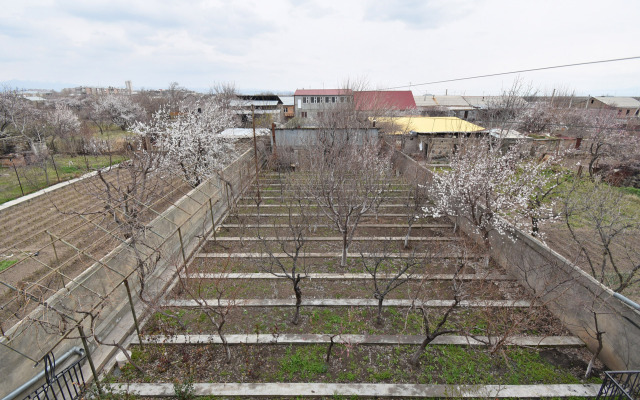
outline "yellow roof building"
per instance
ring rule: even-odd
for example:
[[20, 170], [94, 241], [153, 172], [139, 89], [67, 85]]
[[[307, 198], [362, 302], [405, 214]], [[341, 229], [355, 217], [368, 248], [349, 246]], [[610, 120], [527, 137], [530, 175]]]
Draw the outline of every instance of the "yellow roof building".
[[385, 128], [387, 134], [407, 134], [414, 132], [421, 134], [456, 133], [465, 133], [483, 131], [483, 127], [471, 123], [456, 117], [425, 117], [418, 116], [414, 117], [379, 118], [375, 121], [380, 128]]

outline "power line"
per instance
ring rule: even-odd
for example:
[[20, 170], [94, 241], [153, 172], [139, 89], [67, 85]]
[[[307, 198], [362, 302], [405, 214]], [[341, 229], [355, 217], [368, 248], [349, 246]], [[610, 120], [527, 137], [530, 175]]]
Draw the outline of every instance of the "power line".
[[436, 81], [392, 87], [380, 90], [390, 90], [435, 84], [467, 80], [490, 77], [529, 72], [562, 68], [577, 66], [624, 61], [638, 59], [640, 59], [640, 56], [635, 56], [631, 57], [593, 61], [560, 65], [535, 68], [514, 71], [472, 76], [468, 77], [458, 78]]

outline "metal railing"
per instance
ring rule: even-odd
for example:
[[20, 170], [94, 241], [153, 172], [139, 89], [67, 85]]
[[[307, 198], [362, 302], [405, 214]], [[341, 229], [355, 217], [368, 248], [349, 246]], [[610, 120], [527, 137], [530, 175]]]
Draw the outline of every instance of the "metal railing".
[[32, 393], [25, 397], [24, 400], [31, 399], [37, 399], [73, 400], [78, 399], [84, 393], [85, 385], [85, 379], [82, 370], [82, 363], [87, 357], [83, 357], [59, 373], [52, 376], [49, 372], [45, 375], [47, 379], [45, 383]]
[[636, 400], [640, 399], [640, 371], [609, 371], [605, 373], [605, 378], [598, 394], [597, 399]]

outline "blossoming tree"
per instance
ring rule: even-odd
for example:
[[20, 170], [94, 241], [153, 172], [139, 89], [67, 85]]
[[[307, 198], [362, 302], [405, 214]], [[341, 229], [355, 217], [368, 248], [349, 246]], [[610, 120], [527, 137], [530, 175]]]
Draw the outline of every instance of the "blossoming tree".
[[168, 170], [180, 175], [194, 187], [227, 165], [232, 156], [234, 147], [232, 143], [218, 135], [225, 129], [234, 125], [233, 114], [228, 110], [212, 99], [205, 99], [192, 104], [183, 103], [180, 108], [180, 112], [172, 116], [167, 108], [162, 108], [154, 114], [149, 124], [139, 123], [132, 129], [137, 133], [155, 140], [157, 148], [165, 153], [164, 162], [164, 167]]

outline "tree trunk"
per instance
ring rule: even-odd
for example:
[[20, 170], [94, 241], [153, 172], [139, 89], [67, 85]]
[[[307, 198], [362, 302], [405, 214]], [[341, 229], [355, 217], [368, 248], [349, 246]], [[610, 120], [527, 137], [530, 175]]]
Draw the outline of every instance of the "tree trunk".
[[228, 364], [231, 363], [231, 355], [230, 348], [225, 336], [222, 333], [221, 329], [219, 329], [218, 332], [218, 334], [223, 344], [225, 350], [227, 362]]
[[343, 248], [341, 260], [341, 267], [346, 267], [347, 265], [347, 252], [348, 248], [347, 239], [347, 231], [346, 228], [343, 234]]
[[596, 351], [593, 355], [587, 367], [585, 375], [585, 379], [591, 378], [593, 366], [603, 347], [602, 338], [602, 332], [597, 332], [598, 346], [597, 350]]
[[404, 243], [404, 247], [406, 250], [409, 246], [409, 239], [412, 227], [412, 224], [409, 224], [409, 227], [407, 233], [405, 237]]
[[293, 318], [292, 322], [294, 325], [298, 325], [299, 321], [299, 315], [301, 303], [301, 299], [302, 295], [301, 294], [301, 290], [298, 285], [298, 282], [294, 282], [294, 290], [296, 298], [296, 305], [295, 314]]
[[410, 364], [414, 366], [418, 366], [419, 360], [421, 356], [425, 351], [430, 342], [432, 342], [434, 338], [430, 337], [432, 336], [427, 336], [422, 342], [419, 349], [411, 356], [410, 360]]
[[376, 323], [378, 327], [382, 327], [383, 325], [382, 313], [382, 309], [384, 298], [385, 297], [379, 296], [378, 301], [378, 309]]
[[49, 180], [48, 172], [46, 162], [47, 162], [46, 158], [43, 158], [42, 165], [43, 170], [45, 175], [46, 185], [48, 187], [50, 183]]

